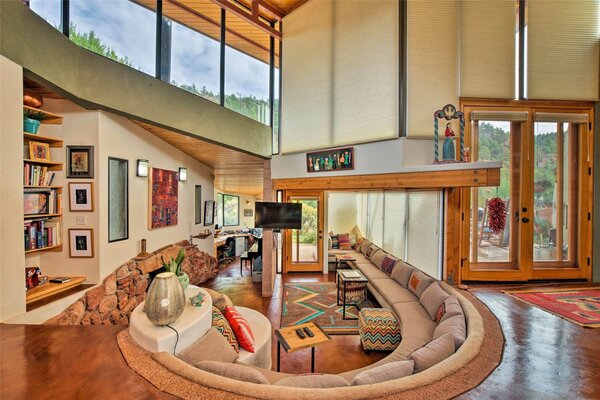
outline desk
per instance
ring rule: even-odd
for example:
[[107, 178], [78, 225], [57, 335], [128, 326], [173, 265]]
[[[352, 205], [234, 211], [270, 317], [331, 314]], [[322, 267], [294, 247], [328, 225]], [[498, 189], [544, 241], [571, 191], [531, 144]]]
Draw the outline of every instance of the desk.
[[233, 239], [240, 237], [248, 238], [252, 236], [255, 236], [250, 233], [239, 233], [237, 234], [228, 234], [222, 235], [218, 237], [215, 237], [214, 242], [214, 256], [218, 258], [218, 255], [217, 250], [219, 246], [225, 245], [226, 242], [228, 238], [235, 238]]
[[[205, 290], [193, 285], [189, 285], [185, 291], [186, 305], [182, 314], [175, 322], [169, 325], [176, 329], [179, 334], [179, 341], [177, 342], [177, 334], [171, 328], [164, 326], [158, 326], [149, 321], [143, 310], [145, 302], [140, 303], [133, 311], [131, 315], [130, 322], [129, 331], [133, 339], [142, 347], [151, 352], [158, 352], [165, 351], [172, 354], [177, 343], [177, 353], [183, 350], [193, 343], [200, 337], [204, 335], [212, 326], [212, 299]], [[200, 291], [204, 292], [204, 303], [199, 307], [195, 307], [191, 305], [189, 298], [197, 295]]]

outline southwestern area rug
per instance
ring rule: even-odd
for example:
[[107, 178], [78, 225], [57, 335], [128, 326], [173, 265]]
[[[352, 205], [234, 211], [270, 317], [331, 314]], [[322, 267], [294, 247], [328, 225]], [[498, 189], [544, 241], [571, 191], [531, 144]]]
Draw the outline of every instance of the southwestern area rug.
[[600, 287], [592, 287], [590, 288], [541, 289], [520, 291], [504, 291], [505, 293], [531, 304], [565, 319], [569, 321], [588, 328], [600, 328]]
[[[285, 283], [283, 290], [283, 297], [281, 319], [281, 327], [291, 326], [301, 324], [307, 322], [315, 322], [329, 334], [335, 335], [354, 334], [358, 334], [358, 325], [357, 320], [344, 320], [342, 317], [342, 306], [338, 306], [336, 301], [337, 291], [336, 283], [330, 282], [323, 283]], [[352, 318], [357, 318], [358, 314], [358, 309], [354, 306], [347, 306], [346, 311], [346, 316]]]

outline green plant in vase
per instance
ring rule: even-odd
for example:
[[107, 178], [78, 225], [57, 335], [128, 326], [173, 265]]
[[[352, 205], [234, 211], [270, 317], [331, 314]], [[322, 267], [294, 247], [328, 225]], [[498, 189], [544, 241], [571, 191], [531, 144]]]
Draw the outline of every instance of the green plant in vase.
[[37, 134], [42, 120], [46, 118], [45, 114], [41, 112], [28, 109], [23, 110], [23, 119], [24, 123], [23, 130], [28, 133]]
[[161, 256], [162, 266], [163, 264], [163, 269], [167, 272], [171, 272], [175, 274], [179, 280], [184, 290], [188, 287], [189, 283], [189, 277], [186, 273], [181, 271], [181, 265], [185, 257], [185, 250], [182, 248], [175, 259], [171, 258], [170, 262], [165, 262], [163, 256]]

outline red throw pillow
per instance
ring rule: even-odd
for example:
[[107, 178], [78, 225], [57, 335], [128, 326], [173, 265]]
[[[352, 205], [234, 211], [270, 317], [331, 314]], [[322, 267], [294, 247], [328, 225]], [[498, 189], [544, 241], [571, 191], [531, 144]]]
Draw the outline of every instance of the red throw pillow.
[[350, 240], [349, 234], [339, 234], [338, 236], [339, 248], [345, 250], [349, 250], [351, 249]]
[[239, 343], [240, 347], [252, 353], [256, 352], [255, 351], [254, 346], [254, 338], [250, 327], [246, 319], [232, 306], [227, 306], [224, 313], [225, 317], [231, 326]]

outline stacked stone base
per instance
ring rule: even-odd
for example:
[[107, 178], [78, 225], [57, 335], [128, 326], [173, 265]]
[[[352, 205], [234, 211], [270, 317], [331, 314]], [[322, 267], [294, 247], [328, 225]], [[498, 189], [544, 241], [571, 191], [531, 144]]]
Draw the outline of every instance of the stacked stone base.
[[161, 268], [161, 255], [166, 260], [176, 257], [181, 248], [185, 248], [186, 256], [181, 269], [188, 274], [192, 285], [197, 285], [216, 276], [218, 272], [218, 263], [215, 257], [199, 250], [196, 245], [192, 245], [187, 241], [182, 241], [172, 245], [166, 246], [154, 252], [143, 258], [134, 258], [122, 265], [104, 279], [101, 284], [87, 291], [85, 295], [61, 313], [45, 322], [45, 324], [58, 325], [128, 325], [130, 315], [134, 308], [145, 300], [146, 292], [149, 285], [149, 274]]

